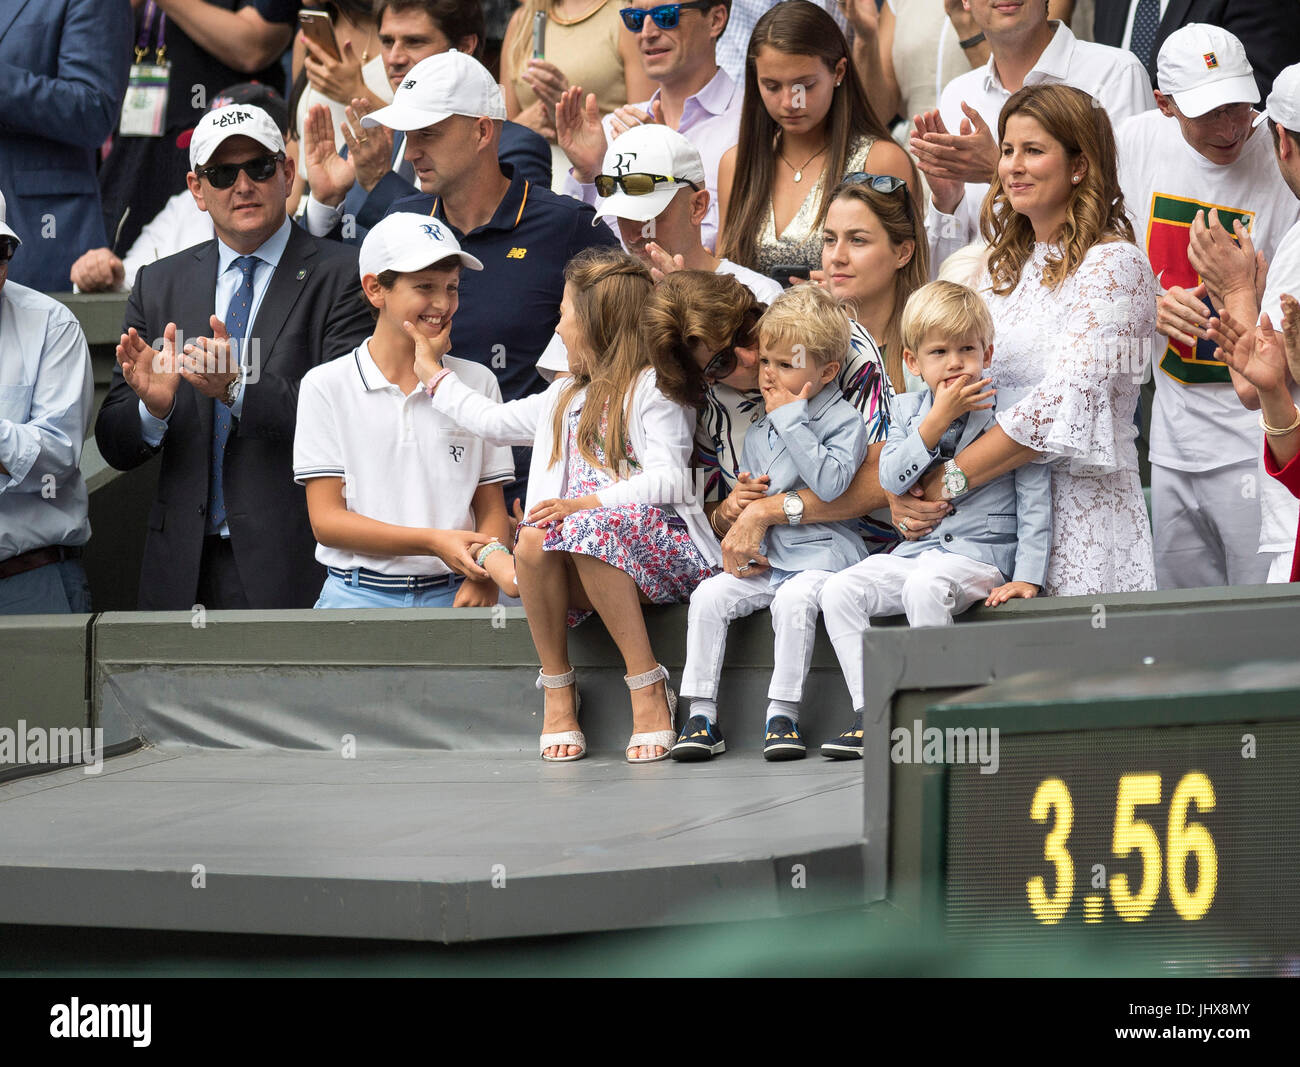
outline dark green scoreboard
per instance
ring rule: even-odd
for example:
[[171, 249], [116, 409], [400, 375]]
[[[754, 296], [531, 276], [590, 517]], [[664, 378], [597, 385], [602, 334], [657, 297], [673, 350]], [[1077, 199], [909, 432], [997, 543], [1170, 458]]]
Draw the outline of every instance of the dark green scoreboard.
[[999, 728], [997, 773], [983, 773], [977, 763], [947, 765], [944, 784], [942, 923], [952, 941], [1021, 961], [1060, 959], [1080, 946], [1119, 951], [1173, 973], [1277, 974], [1300, 973], [1300, 668], [1288, 664], [1250, 664], [1222, 670], [1167, 667], [1102, 679], [1023, 678], [935, 706], [926, 720], [931, 724]]

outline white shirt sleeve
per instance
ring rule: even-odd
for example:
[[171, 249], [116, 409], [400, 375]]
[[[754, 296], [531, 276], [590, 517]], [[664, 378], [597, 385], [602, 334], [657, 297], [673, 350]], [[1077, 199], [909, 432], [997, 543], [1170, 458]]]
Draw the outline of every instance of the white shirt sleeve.
[[309, 194], [305, 210], [305, 218], [308, 232], [314, 236], [325, 236], [331, 231], [341, 218], [343, 214], [343, 205], [331, 207], [322, 203]]
[[326, 392], [321, 386], [316, 376], [310, 373], [301, 380], [293, 452], [294, 481], [299, 484], [321, 477], [346, 477], [344, 459], [340, 445], [341, 439], [333, 407]]
[[0, 464], [9, 474], [0, 474], [0, 496], [7, 492], [38, 493], [45, 489], [44, 477], [51, 476], [56, 487], [77, 472], [84, 438], [90, 422], [93, 399], [93, 383], [88, 345], [78, 322], [69, 315], [67, 320], [54, 322], [46, 336], [31, 394], [27, 416], [22, 423], [4, 415], [3, 390], [0, 390]]
[[549, 395], [553, 389], [562, 388], [566, 381], [562, 379], [543, 392], [505, 403], [495, 402], [467, 385], [453, 371], [441, 381], [431, 401], [435, 409], [493, 445], [532, 445], [541, 418], [549, 405]]
[[[508, 444], [489, 444], [484, 447], [479, 484], [493, 484], [513, 481], [515, 477], [514, 455]], [[494, 375], [488, 372], [480, 390], [492, 404], [498, 405], [502, 403], [499, 383]]]

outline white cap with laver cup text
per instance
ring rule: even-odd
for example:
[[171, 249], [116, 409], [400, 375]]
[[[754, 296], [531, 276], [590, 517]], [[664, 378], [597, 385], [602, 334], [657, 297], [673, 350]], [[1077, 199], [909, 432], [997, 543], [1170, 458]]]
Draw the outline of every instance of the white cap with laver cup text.
[[243, 136], [252, 139], [273, 153], [285, 152], [285, 144], [282, 133], [266, 111], [254, 105], [230, 104], [205, 113], [193, 131], [189, 147], [190, 169], [194, 171], [207, 164], [222, 142], [233, 136]]

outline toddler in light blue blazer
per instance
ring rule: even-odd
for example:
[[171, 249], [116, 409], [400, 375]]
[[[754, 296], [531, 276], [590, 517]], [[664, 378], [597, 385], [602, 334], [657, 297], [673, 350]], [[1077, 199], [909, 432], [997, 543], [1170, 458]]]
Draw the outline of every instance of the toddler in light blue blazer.
[[799, 703], [813, 648], [820, 586], [835, 572], [860, 561], [866, 549], [852, 522], [801, 523], [803, 505], [797, 490], [810, 489], [821, 501], [833, 501], [845, 492], [868, 454], [867, 429], [860, 412], [842, 396], [836, 379], [850, 344], [850, 321], [829, 292], [808, 284], [779, 294], [758, 322], [760, 384], [767, 415], [746, 432], [742, 454], [743, 472], [732, 495], [734, 509], [765, 495], [783, 494], [787, 524], [770, 527], [764, 541], [769, 570], [756, 561], [740, 566], [738, 574], [720, 573], [703, 581], [692, 593], [688, 615], [687, 656], [680, 694], [691, 699], [690, 717], [670, 755], [678, 761], [706, 760], [725, 750], [715, 706], [729, 623], [770, 605], [775, 641], [774, 670], [770, 686], [764, 756], [768, 759], [802, 758], [806, 749], [797, 727]]
[[820, 601], [827, 631], [838, 656], [856, 715], [854, 726], [821, 748], [824, 756], [841, 759], [862, 757], [862, 715], [864, 704], [864, 633], [871, 617], [905, 612], [911, 626], [951, 625], [955, 615], [982, 599], [989, 605], [1036, 596], [1045, 576], [1051, 544], [1050, 466], [1031, 462], [970, 491], [953, 457], [995, 423], [992, 380], [981, 375], [992, 361], [993, 323], [980, 296], [964, 286], [942, 281], [925, 284], [908, 299], [901, 321], [905, 366], [924, 380], [928, 390], [897, 395], [895, 413], [879, 463], [880, 486], [898, 495], [906, 494], [934, 464], [944, 465], [945, 494], [954, 500], [953, 511], [924, 536], [868, 558], [830, 578], [821, 588]]

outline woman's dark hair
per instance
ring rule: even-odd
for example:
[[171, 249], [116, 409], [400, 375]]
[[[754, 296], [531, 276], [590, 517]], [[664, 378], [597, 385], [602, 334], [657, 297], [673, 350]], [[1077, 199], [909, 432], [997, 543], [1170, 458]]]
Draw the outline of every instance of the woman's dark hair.
[[833, 73], [842, 58], [846, 63], [842, 82], [834, 91], [826, 119], [829, 148], [814, 229], [820, 231], [829, 202], [828, 192], [839, 176], [844, 175], [850, 146], [860, 137], [871, 136], [887, 141], [890, 135], [869, 102], [843, 34], [829, 13], [807, 0], [789, 0], [773, 7], [758, 20], [750, 39], [746, 57], [744, 93], [731, 199], [718, 254], [752, 268], [756, 259], [756, 237], [763, 229], [770, 207], [780, 127], [763, 104], [756, 72], [756, 56], [765, 45], [787, 55], [806, 55], [818, 58]]

